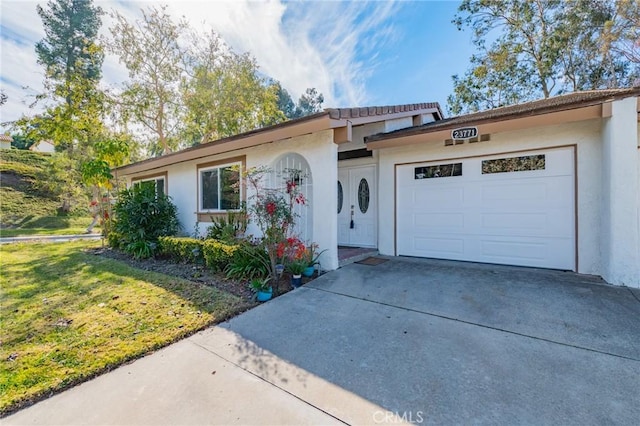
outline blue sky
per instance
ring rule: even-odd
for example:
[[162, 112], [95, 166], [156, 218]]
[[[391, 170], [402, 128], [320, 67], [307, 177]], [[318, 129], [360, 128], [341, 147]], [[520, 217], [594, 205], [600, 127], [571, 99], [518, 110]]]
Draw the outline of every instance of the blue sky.
[[[473, 50], [470, 31], [458, 31], [451, 22], [459, 5], [459, 1], [398, 1], [352, 2], [318, 1], [283, 2], [278, 0], [255, 2], [244, 0], [229, 1], [169, 0], [164, 2], [99, 0], [95, 2], [108, 12], [116, 10], [131, 20], [140, 19], [140, 9], [155, 4], [167, 3], [172, 16], [186, 18], [194, 28], [203, 31], [214, 28], [235, 51], [250, 51], [257, 59], [263, 73], [281, 81], [295, 99], [308, 87], [315, 87], [326, 96], [324, 107], [383, 105], [438, 101], [445, 110], [447, 96], [452, 92], [451, 75], [464, 73]], [[41, 22], [36, 12], [37, 0], [3, 0], [0, 4], [0, 85], [9, 96], [9, 102], [0, 108], [0, 122], [15, 120], [23, 114], [30, 115], [38, 111], [27, 106], [42, 88], [42, 69], [36, 62], [34, 44], [44, 36]], [[103, 69], [103, 86], [116, 91], [127, 76], [126, 71], [114, 56], [107, 56]], [[101, 34], [108, 37], [108, 28], [114, 21], [108, 16], [104, 16]]]

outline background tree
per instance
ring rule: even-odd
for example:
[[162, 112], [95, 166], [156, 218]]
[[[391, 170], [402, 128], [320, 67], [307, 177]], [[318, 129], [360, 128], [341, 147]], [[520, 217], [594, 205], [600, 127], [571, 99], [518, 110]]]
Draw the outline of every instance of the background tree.
[[321, 111], [321, 107], [324, 100], [323, 95], [314, 88], [307, 88], [304, 94], [302, 94], [298, 101], [296, 108], [296, 117], [301, 117], [313, 114]]
[[112, 40], [109, 46], [110, 50], [118, 56], [121, 63], [124, 63], [129, 72], [130, 81], [125, 83], [123, 91], [117, 97], [119, 103], [123, 105], [132, 119], [152, 134], [152, 139], [149, 147], [152, 154], [167, 154], [177, 147], [182, 108], [180, 93], [180, 80], [183, 73], [183, 51], [178, 42], [188, 25], [183, 21], [174, 22], [166, 10], [166, 5], [159, 8], [153, 7], [142, 11], [143, 19], [132, 24], [127, 21], [125, 17], [115, 11], [113, 16], [117, 21], [110, 29]]
[[35, 48], [39, 64], [45, 68], [45, 93], [38, 97], [42, 100], [46, 99], [52, 104], [45, 112], [31, 119], [24, 119], [18, 124], [29, 127], [32, 133], [37, 129], [37, 134], [29, 135], [35, 139], [51, 139], [58, 150], [67, 152], [70, 157], [74, 157], [74, 151], [78, 149], [80, 157], [90, 151], [96, 133], [102, 132], [102, 95], [98, 86], [101, 78], [101, 68], [104, 57], [103, 50], [97, 43], [98, 32], [101, 25], [102, 9], [93, 5], [92, 0], [50, 0], [45, 8], [37, 5], [37, 11], [43, 22], [46, 37], [36, 44]]
[[274, 88], [277, 98], [277, 102], [278, 108], [284, 115], [288, 119], [296, 118], [296, 106], [291, 97], [288, 91], [283, 87], [279, 81], [276, 81], [271, 84]]
[[299, 118], [308, 115], [321, 111], [321, 107], [324, 100], [323, 95], [314, 88], [307, 88], [304, 94], [303, 93], [296, 104], [294, 103], [288, 91], [282, 87], [280, 82], [276, 81], [270, 85], [274, 88], [277, 98], [278, 109], [283, 113], [286, 118], [291, 119]]
[[186, 109], [185, 126], [185, 138], [192, 144], [203, 143], [248, 131], [283, 121], [285, 117], [278, 107], [278, 98], [275, 88], [268, 85], [267, 80], [259, 75], [259, 70], [256, 60], [249, 53], [239, 54], [234, 52], [212, 31], [205, 37], [194, 36], [192, 46], [186, 57], [188, 67], [187, 78], [183, 78], [183, 96]]
[[37, 6], [37, 11], [42, 20], [46, 36], [35, 45], [38, 62], [45, 69], [44, 92], [37, 97], [37, 102], [45, 102], [46, 108], [43, 113], [18, 120], [15, 125], [26, 140], [36, 141], [45, 139], [53, 142], [59, 154], [52, 156], [44, 173], [49, 179], [38, 179], [38, 185], [48, 186], [40, 189], [56, 196], [61, 202], [60, 211], [64, 213], [70, 212], [79, 196], [83, 193], [80, 176], [78, 172], [80, 161], [92, 155], [93, 146], [104, 131], [102, 119], [104, 98], [99, 86], [102, 64], [104, 57], [102, 47], [97, 43], [102, 11], [99, 7], [94, 6], [92, 0], [50, 0], [45, 7]]
[[[492, 108], [553, 95], [569, 91], [628, 86], [632, 82], [640, 68], [631, 66], [617, 50], [604, 48], [605, 28], [623, 28], [624, 18], [616, 10], [616, 3], [612, 0], [577, 0], [569, 2], [558, 0], [463, 0], [453, 22], [461, 29], [468, 26], [473, 32], [473, 42], [479, 51], [470, 59], [471, 67], [463, 77], [453, 76], [454, 92], [448, 99], [449, 111], [454, 114]], [[640, 5], [632, 0], [626, 14], [633, 16]], [[611, 46], [618, 46], [619, 32], [611, 30]], [[493, 41], [487, 46], [487, 39]]]
[[621, 55], [634, 64], [640, 64], [640, 4], [635, 0], [616, 0], [614, 15], [616, 19], [610, 19], [605, 23], [602, 49], [606, 51], [611, 50]]
[[11, 144], [13, 148], [24, 150], [28, 150], [36, 141], [27, 137], [23, 134], [19, 133], [14, 133], [11, 135], [13, 140], [12, 140]]

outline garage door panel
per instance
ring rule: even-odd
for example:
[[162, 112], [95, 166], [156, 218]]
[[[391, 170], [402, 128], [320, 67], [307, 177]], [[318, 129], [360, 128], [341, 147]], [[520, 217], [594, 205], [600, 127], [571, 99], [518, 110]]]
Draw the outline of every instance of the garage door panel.
[[437, 253], [445, 253], [449, 255], [455, 254], [458, 255], [463, 255], [465, 242], [463, 238], [454, 238], [448, 237], [444, 238], [430, 237], [418, 237], [413, 240], [413, 249], [424, 252], [436, 254]]
[[455, 208], [462, 207], [464, 202], [464, 188], [459, 186], [452, 186], [445, 188], [437, 188], [426, 186], [417, 186], [410, 189], [412, 191], [413, 205], [415, 209], [428, 210], [433, 210], [436, 206], [439, 208]]
[[418, 256], [565, 269], [575, 269], [575, 240], [573, 148], [545, 151], [545, 169], [529, 171], [481, 174], [483, 158], [462, 160], [462, 176], [439, 178], [415, 179], [415, 168], [423, 165], [399, 166], [397, 177], [397, 249], [399, 255]]
[[548, 226], [547, 213], [524, 213], [520, 212], [508, 213], [498, 213], [486, 213], [482, 214], [482, 226], [484, 230], [494, 231], [499, 230], [507, 231], [526, 232], [546, 230]]
[[568, 239], [551, 241], [543, 239], [525, 241], [521, 240], [512, 240], [504, 239], [484, 239], [480, 240], [481, 257], [477, 261], [489, 263], [508, 264], [559, 269], [567, 269], [565, 256], [557, 256], [557, 252], [573, 253], [573, 241]]
[[484, 185], [479, 181], [470, 183], [473, 188], [477, 187], [481, 190], [482, 196], [483, 206], [488, 207], [492, 207], [497, 203], [501, 204], [505, 202], [511, 203], [515, 201], [523, 202], [527, 204], [532, 204], [538, 201], [546, 200], [548, 195], [548, 184], [545, 182], [532, 182], [530, 183], [516, 182], [508, 184], [498, 184]]
[[457, 213], [418, 213], [413, 216], [412, 225], [417, 229], [428, 231], [436, 230], [441, 232], [444, 231], [464, 231], [464, 214], [455, 212]]

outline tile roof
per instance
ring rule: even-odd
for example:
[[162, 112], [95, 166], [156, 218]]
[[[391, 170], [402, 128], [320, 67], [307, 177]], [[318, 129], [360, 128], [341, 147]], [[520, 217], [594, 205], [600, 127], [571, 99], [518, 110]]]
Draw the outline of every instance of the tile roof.
[[576, 92], [528, 102], [449, 118], [413, 127], [397, 130], [392, 132], [373, 135], [366, 138], [366, 142], [370, 142], [407, 136], [451, 128], [461, 125], [473, 123], [484, 123], [536, 115], [588, 106], [632, 96], [640, 95], [640, 86], [631, 88], [597, 90]]
[[329, 108], [324, 111], [329, 113], [330, 118], [335, 119], [343, 119], [365, 117], [390, 114], [428, 109], [437, 109], [442, 119], [443, 115], [439, 103], [435, 102], [429, 103], [421, 103], [381, 106], [377, 106], [354, 108]]

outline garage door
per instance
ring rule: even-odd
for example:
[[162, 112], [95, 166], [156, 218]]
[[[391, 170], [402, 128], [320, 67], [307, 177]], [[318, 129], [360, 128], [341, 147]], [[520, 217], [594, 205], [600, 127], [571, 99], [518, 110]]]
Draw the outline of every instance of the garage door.
[[574, 159], [574, 148], [558, 149], [485, 157], [401, 165], [397, 167], [396, 191], [397, 197], [396, 210], [397, 252], [402, 255], [561, 269], [575, 270]]

